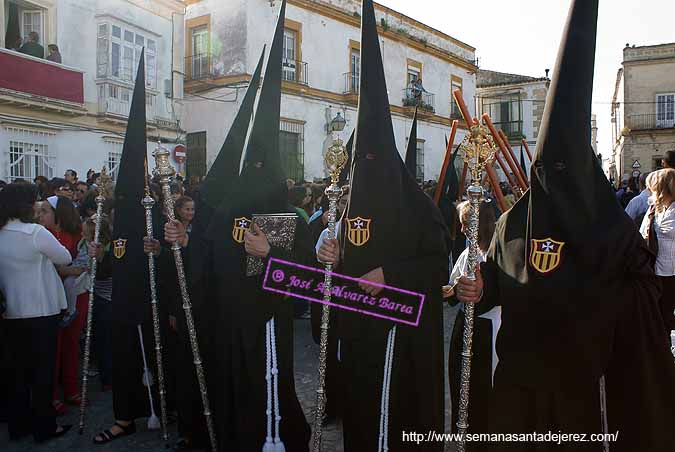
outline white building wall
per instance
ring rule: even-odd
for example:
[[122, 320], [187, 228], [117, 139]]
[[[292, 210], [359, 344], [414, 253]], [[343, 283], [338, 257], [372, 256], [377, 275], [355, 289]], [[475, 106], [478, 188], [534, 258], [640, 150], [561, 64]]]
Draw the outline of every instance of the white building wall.
[[[49, 7], [45, 12], [47, 34], [44, 44], [58, 44], [64, 65], [83, 71], [84, 99], [87, 112], [79, 116], [35, 113], [28, 109], [3, 109], [2, 114], [11, 115], [13, 119], [0, 119], [0, 179], [6, 180], [10, 179], [10, 141], [16, 141], [17, 135], [30, 138], [40, 137], [38, 141], [48, 147], [53, 177], [62, 177], [66, 169], [73, 168], [84, 178], [89, 167], [99, 171], [108, 158], [110, 140], [123, 141], [124, 120], [113, 122], [97, 121], [99, 95], [97, 85], [97, 27], [100, 22], [111, 22], [138, 32], [156, 41], [156, 88], [148, 91], [156, 94], [154, 108], [155, 116], [148, 112], [148, 122], [156, 119], [175, 120], [174, 107], [170, 98], [164, 94], [165, 80], [171, 81], [175, 62], [183, 59], [184, 43], [182, 33], [177, 36], [173, 33], [176, 20], [167, 4], [153, 1], [138, 2], [123, 0], [55, 0], [51, 1], [35, 0], [34, 5]], [[172, 93], [178, 98], [182, 97], [182, 84], [176, 84]], [[166, 130], [149, 127], [149, 134], [166, 134]], [[184, 28], [181, 10], [176, 9], [180, 28]], [[148, 148], [152, 150], [157, 144], [149, 141]], [[174, 50], [180, 55], [176, 59], [173, 54]], [[4, 2], [0, 0], [0, 7], [4, 9]], [[29, 174], [31, 180], [38, 174]], [[173, 150], [174, 143], [166, 146]], [[151, 157], [149, 161], [151, 167], [154, 161]], [[173, 137], [178, 136], [174, 130]]]
[[[344, 114], [347, 124], [341, 137], [346, 143], [356, 123], [356, 106], [336, 97], [343, 94], [345, 87], [344, 74], [350, 71], [350, 40], [360, 42], [361, 36], [360, 28], [307, 10], [294, 5], [287, 5], [286, 19], [301, 23], [301, 60], [308, 63], [308, 85], [299, 87], [300, 95], [284, 93], [282, 97], [281, 117], [304, 122], [304, 158], [305, 180], [325, 176], [323, 154], [330, 144], [329, 136], [325, 132], [328, 109], [332, 119], [338, 111]], [[451, 99], [451, 76], [459, 76], [463, 81], [463, 93], [470, 111], [474, 115], [475, 75], [465, 69], [410, 47], [399, 41], [381, 37], [381, 45], [390, 104], [401, 107], [407, 79], [407, 58], [413, 59], [423, 64], [422, 75], [425, 89], [435, 95], [436, 115], [446, 118], [450, 117]], [[211, 20], [212, 42], [225, 36], [226, 21], [221, 17], [229, 17], [229, 26], [246, 35], [245, 55], [239, 52], [229, 60], [231, 67], [222, 73], [227, 75], [252, 74], [263, 46], [267, 45], [267, 56], [278, 16], [279, 6], [277, 1], [272, 8], [268, 2], [217, 2], [213, 0], [204, 0], [188, 7], [186, 16], [187, 20], [210, 14]], [[210, 167], [218, 152], [240, 104], [243, 91], [236, 103], [224, 103], [212, 99], [219, 98], [232, 99], [235, 92], [230, 88], [219, 88], [198, 93], [201, 97], [186, 95], [184, 128], [189, 132], [207, 131], [207, 162]], [[450, 134], [450, 126], [420, 120], [417, 137], [424, 140], [425, 179], [437, 178], [445, 155], [445, 137]], [[412, 28], [406, 22], [395, 25], [410, 30], [410, 35], [423, 36], [431, 43], [451, 50], [467, 60], [473, 60], [473, 53], [456, 44], [444, 41], [435, 35]], [[397, 147], [403, 159], [412, 118], [393, 111], [392, 116]], [[352, 0], [336, 1], [326, 2], [352, 10], [361, 6]], [[217, 51], [213, 56], [214, 67], [227, 62]], [[459, 129], [455, 143], [459, 143], [465, 135], [465, 130]], [[393, 16], [389, 14], [386, 19], [393, 29]], [[233, 46], [239, 47], [240, 42], [238, 37]], [[378, 10], [378, 20], [385, 15]]]

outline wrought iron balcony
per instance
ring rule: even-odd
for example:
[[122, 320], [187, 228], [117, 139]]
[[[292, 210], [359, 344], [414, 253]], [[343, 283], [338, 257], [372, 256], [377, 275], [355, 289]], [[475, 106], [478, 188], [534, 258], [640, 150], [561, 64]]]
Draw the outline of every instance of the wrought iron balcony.
[[282, 80], [296, 83], [306, 85], [308, 85], [308, 64], [305, 62], [294, 60], [286, 59], [282, 59]]
[[626, 117], [625, 124], [630, 130], [651, 130], [675, 128], [675, 116], [671, 112], [667, 112], [663, 114], [652, 113], [648, 114], [641, 114], [629, 115]]
[[193, 55], [185, 58], [185, 80], [186, 82], [206, 79], [211, 77], [211, 55], [204, 53], [202, 54]]
[[435, 112], [435, 98], [434, 94], [413, 87], [409, 87], [403, 90], [403, 97], [402, 102], [404, 107], [417, 107], [421, 110], [424, 110], [432, 113]]
[[343, 74], [344, 83], [343, 94], [348, 95], [358, 95], [360, 91], [360, 75], [350, 72], [348, 72]]
[[520, 142], [523, 137], [523, 121], [517, 120], [511, 121], [503, 121], [493, 122], [496, 129], [503, 131], [510, 141], [516, 141]]

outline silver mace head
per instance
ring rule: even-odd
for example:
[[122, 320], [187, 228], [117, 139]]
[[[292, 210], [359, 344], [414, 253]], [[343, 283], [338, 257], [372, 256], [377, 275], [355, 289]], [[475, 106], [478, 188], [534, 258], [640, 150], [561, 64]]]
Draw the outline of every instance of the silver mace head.
[[170, 151], [161, 144], [161, 141], [158, 141], [157, 148], [153, 152], [153, 156], [155, 160], [155, 167], [153, 171], [153, 175], [158, 177], [162, 180], [166, 181], [167, 180], [175, 175], [175, 170], [171, 164], [169, 160], [170, 155]]
[[149, 191], [149, 188], [146, 187], [146, 191], [144, 196], [141, 201], [141, 204], [146, 208], [150, 209], [154, 206], [155, 202], [155, 201], [152, 197]]

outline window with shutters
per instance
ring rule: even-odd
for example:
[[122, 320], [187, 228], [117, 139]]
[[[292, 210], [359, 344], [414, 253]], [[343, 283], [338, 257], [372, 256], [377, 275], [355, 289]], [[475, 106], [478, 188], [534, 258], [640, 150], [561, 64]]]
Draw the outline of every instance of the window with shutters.
[[139, 60], [142, 50], [145, 49], [145, 68], [146, 86], [155, 90], [157, 82], [157, 40], [153, 37], [149, 37], [147, 33], [139, 32], [121, 24], [104, 22], [98, 24], [97, 41], [97, 77], [114, 79], [129, 83], [134, 83]]

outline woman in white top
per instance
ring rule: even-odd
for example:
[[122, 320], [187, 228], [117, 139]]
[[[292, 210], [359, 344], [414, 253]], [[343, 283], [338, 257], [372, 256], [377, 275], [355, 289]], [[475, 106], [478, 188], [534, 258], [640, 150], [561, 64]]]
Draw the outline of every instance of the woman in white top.
[[9, 184], [0, 191], [0, 288], [6, 300], [3, 327], [6, 333], [7, 354], [13, 369], [9, 376], [9, 419], [8, 428], [11, 441], [32, 433], [36, 442], [42, 442], [65, 434], [72, 426], [60, 426], [56, 424], [52, 398], [54, 379], [58, 324], [61, 312], [67, 305], [63, 286], [54, 265], [68, 265], [71, 261], [71, 255], [50, 232], [40, 225], [32, 223], [34, 216], [33, 211], [37, 196], [36, 186], [20, 184]]
[[[469, 423], [472, 432], [487, 432], [488, 406], [489, 395], [491, 391], [493, 374], [497, 361], [494, 345], [501, 320], [501, 307], [497, 306], [486, 312], [482, 311], [479, 303], [476, 307], [476, 317], [474, 323], [473, 352], [471, 382]], [[453, 426], [458, 422], [458, 408], [463, 342], [464, 318], [463, 305], [461, 310], [457, 315], [453, 329], [448, 360]], [[494, 203], [483, 202], [480, 206], [479, 215], [478, 248], [478, 264], [484, 262], [495, 229], [496, 215]], [[467, 271], [469, 247], [467, 247], [457, 260], [450, 277], [450, 285], [443, 288], [444, 298], [450, 298], [450, 303], [456, 303], [454, 296], [454, 287], [460, 277], [466, 275]], [[462, 232], [467, 235], [470, 215], [470, 204], [466, 200], [457, 206], [458, 215], [462, 226]]]
[[655, 265], [655, 272], [662, 283], [662, 295], [660, 303], [660, 307], [667, 333], [670, 337], [670, 331], [675, 329], [675, 317], [674, 313], [675, 305], [675, 169], [669, 168], [653, 172], [647, 177], [646, 184], [652, 195], [649, 200], [650, 208], [644, 218], [640, 231], [657, 253], [657, 257]]

